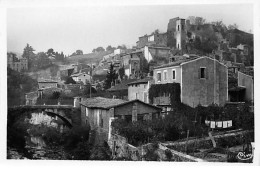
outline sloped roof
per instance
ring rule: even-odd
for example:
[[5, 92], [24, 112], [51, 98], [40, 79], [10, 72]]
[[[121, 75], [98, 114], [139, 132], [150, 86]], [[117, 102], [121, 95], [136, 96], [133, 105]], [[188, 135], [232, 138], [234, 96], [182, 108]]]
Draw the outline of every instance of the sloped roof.
[[77, 73], [70, 75], [73, 77], [77, 77], [81, 75], [89, 75], [87, 73], [83, 72], [81, 73]]
[[161, 108], [151, 104], [146, 103], [138, 99], [134, 99], [136, 100], [127, 101], [123, 103], [113, 106], [114, 107], [118, 107], [131, 103], [135, 102], [139, 102], [150, 107], [152, 107], [156, 109], [161, 110]]
[[38, 83], [57, 83], [59, 82], [49, 79], [42, 79], [38, 80]]
[[115, 106], [126, 102], [126, 101], [119, 99], [112, 99], [100, 97], [95, 97], [93, 98], [87, 98], [82, 101], [81, 104], [89, 108], [95, 108], [108, 109]]
[[137, 80], [135, 79], [130, 79], [126, 80], [121, 82], [121, 83], [114, 86], [107, 90], [110, 91], [117, 91], [124, 90], [128, 90], [128, 85], [127, 84], [132, 82]]
[[148, 83], [148, 81], [152, 80], [154, 78], [150, 77], [145, 77], [147, 78], [137, 80], [133, 82], [128, 83], [127, 85], [137, 84]]
[[182, 63], [183, 63], [193, 60], [198, 59], [196, 58], [186, 58], [188, 59], [174, 61], [174, 62], [169, 63], [155, 67], [153, 68], [155, 69], [159, 68], [163, 68], [173, 66], [178, 66]]

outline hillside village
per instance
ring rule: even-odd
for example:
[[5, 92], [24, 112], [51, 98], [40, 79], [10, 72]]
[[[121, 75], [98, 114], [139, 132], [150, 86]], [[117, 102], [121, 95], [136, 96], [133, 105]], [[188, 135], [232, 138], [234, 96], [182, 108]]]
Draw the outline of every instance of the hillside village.
[[[37, 82], [37, 87], [24, 94], [24, 101], [19, 103], [29, 106], [44, 105], [69, 105], [77, 109], [81, 115], [79, 125], [84, 127], [89, 126], [91, 131], [95, 131], [94, 141], [96, 145], [105, 143], [110, 147], [111, 159], [140, 160], [187, 161], [232, 161], [240, 162], [244, 160], [233, 157], [249, 143], [239, 140], [240, 136], [254, 142], [254, 57], [253, 34], [247, 33], [236, 28], [228, 29], [222, 22], [206, 23], [199, 17], [186, 19], [177, 17], [169, 20], [167, 27], [167, 32], [160, 32], [156, 30], [150, 34], [142, 35], [136, 38], [136, 45], [131, 48], [115, 48], [109, 51], [95, 52], [91, 54], [76, 53], [71, 56], [58, 55], [67, 61], [55, 60], [55, 53], [46, 55], [46, 59], [51, 66], [43, 73], [38, 73], [30, 68], [30, 58], [17, 59], [12, 53], [8, 53], [8, 67], [14, 71], [25, 73]], [[229, 141], [236, 139], [236, 143]]]

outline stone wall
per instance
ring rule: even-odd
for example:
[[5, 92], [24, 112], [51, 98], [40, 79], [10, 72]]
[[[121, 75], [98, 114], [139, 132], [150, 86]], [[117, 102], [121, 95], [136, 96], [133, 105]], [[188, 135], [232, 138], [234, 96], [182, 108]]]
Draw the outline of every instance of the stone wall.
[[[216, 142], [217, 147], [224, 147], [222, 148], [231, 147], [236, 145], [240, 145], [244, 143], [242, 138], [243, 138], [244, 135], [248, 134], [252, 140], [253, 142], [254, 138], [254, 132], [252, 131], [240, 131], [236, 132], [217, 135], [213, 136], [213, 137]], [[187, 143], [187, 149], [188, 151], [195, 148], [193, 147], [196, 146], [196, 149], [208, 149], [213, 148], [213, 145], [211, 139], [208, 137], [205, 138], [188, 140]], [[174, 142], [162, 143], [162, 145], [180, 152], [185, 152], [186, 141], [182, 141], [180, 142]]]
[[[127, 143], [127, 139], [121, 136], [116, 134], [112, 134], [110, 139], [108, 143], [112, 151], [114, 159], [123, 159], [127, 160], [140, 161], [145, 160], [145, 156], [148, 151], [152, 151], [158, 156], [156, 161], [165, 161], [188, 162], [208, 162], [202, 159], [191, 156], [185, 153], [183, 153], [185, 150], [186, 141], [179, 142], [157, 143], [150, 143], [143, 145], [139, 147], [135, 147]], [[239, 145], [243, 144], [243, 139], [241, 139], [244, 135], [249, 134], [253, 142], [253, 135], [254, 135], [253, 131], [236, 131], [238, 132], [226, 133], [222, 134], [213, 136], [218, 146], [222, 147], [229, 146]], [[199, 150], [200, 148], [207, 149], [213, 148], [212, 142], [209, 137], [204, 138], [188, 140], [187, 145], [187, 149], [193, 149], [195, 145]], [[172, 156], [171, 159], [166, 158], [168, 153], [170, 152]]]
[[157, 161], [166, 161], [168, 160], [166, 156], [166, 151], [170, 151], [172, 153], [172, 157], [170, 161], [185, 162], [204, 162], [204, 160], [190, 156], [186, 154], [170, 149], [160, 143], [158, 147], [153, 145], [156, 145], [152, 143], [150, 143], [146, 144], [139, 147], [135, 147], [129, 144], [128, 145], [127, 139], [121, 136], [116, 134], [112, 134], [110, 139], [108, 143], [112, 151], [113, 159], [117, 160], [120, 159], [128, 160], [133, 161], [141, 161], [146, 160], [145, 157], [149, 150], [154, 152], [157, 156]]

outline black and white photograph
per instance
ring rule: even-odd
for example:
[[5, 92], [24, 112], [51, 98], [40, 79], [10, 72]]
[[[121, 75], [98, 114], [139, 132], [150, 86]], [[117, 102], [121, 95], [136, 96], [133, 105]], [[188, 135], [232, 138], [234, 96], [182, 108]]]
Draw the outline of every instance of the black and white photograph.
[[151, 3], [112, 1], [78, 1], [66, 1], [53, 4], [30, 0], [20, 2], [16, 1], [1, 1], [5, 6], [3, 13], [5, 29], [0, 35], [4, 42], [1, 62], [2, 81], [6, 83], [2, 88], [6, 94], [1, 96], [6, 108], [2, 107], [5, 137], [1, 138], [6, 145], [3, 149], [6, 162], [19, 161], [42, 161], [57, 160], [112, 162], [119, 161], [122, 166], [125, 162], [166, 163], [170, 166], [180, 162], [188, 163], [229, 164], [245, 166], [259, 165], [259, 153], [255, 156], [257, 148], [255, 107], [254, 76], [254, 66], [257, 62], [255, 35], [260, 26], [258, 16], [259, 4], [254, 1], [235, 1], [215, 3], [199, 3], [188, 1], [178, 3], [153, 1]]

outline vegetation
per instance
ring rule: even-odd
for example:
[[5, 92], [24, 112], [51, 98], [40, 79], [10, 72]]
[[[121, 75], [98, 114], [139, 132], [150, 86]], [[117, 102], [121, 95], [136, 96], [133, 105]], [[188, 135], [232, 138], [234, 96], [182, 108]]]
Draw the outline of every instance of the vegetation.
[[124, 67], [121, 67], [119, 70], [119, 74], [121, 81], [123, 79], [125, 75], [125, 71]]
[[76, 84], [76, 81], [71, 77], [65, 77], [65, 81], [64, 84]]
[[25, 104], [25, 93], [32, 91], [34, 91], [37, 87], [38, 86], [37, 81], [31, 78], [23, 73], [17, 72], [9, 68], [7, 70], [7, 93], [8, 103], [8, 107], [12, 106], [17, 105]]
[[166, 83], [168, 84], [163, 84], [151, 85], [150, 89], [149, 90], [149, 99], [150, 103], [153, 103], [153, 98], [165, 95], [168, 96], [169, 92], [171, 95], [170, 94], [171, 105], [174, 107], [176, 107], [176, 105], [179, 105], [180, 101], [180, 84], [178, 83]]
[[254, 129], [254, 113], [249, 111], [249, 105], [251, 104], [246, 104], [238, 106], [233, 106], [227, 105], [224, 107], [220, 107], [216, 105], [212, 105], [207, 107], [197, 106], [196, 108], [192, 108], [188, 106], [183, 104], [179, 104], [177, 109], [168, 113], [164, 118], [162, 116], [157, 119], [142, 121], [130, 122], [128, 124], [125, 120], [119, 119], [112, 122], [113, 132], [117, 133], [127, 138], [128, 142], [134, 146], [138, 146], [146, 143], [160, 141], [174, 141], [179, 139], [183, 139], [187, 137], [187, 133], [189, 132], [189, 137], [202, 137], [208, 135], [209, 128], [205, 124], [205, 119], [217, 121], [224, 120], [232, 120], [233, 129], [243, 128], [241, 129]]
[[114, 70], [114, 66], [115, 65], [111, 64], [108, 73], [107, 71], [106, 81], [105, 79], [105, 84], [104, 88], [106, 89], [110, 88], [112, 83], [115, 84], [115, 81], [118, 77], [118, 73], [117, 75], [115, 68]]
[[92, 53], [96, 53], [103, 52], [106, 50], [102, 47], [97, 47], [97, 48], [92, 50]]

